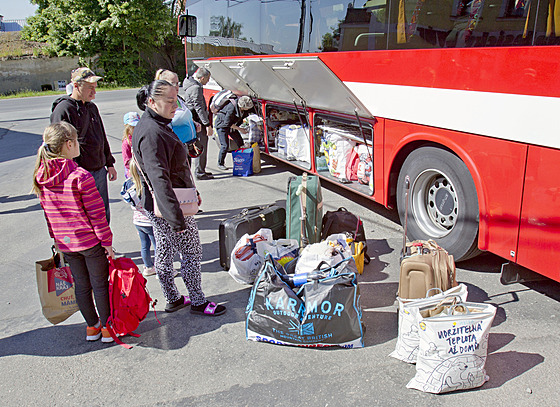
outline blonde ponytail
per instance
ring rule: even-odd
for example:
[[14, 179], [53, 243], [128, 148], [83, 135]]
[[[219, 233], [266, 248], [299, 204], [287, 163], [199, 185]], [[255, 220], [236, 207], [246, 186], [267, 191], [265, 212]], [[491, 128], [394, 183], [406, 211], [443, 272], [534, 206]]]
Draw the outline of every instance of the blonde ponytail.
[[134, 156], [130, 159], [129, 166], [129, 171], [135, 185], [136, 190], [137, 194], [140, 198], [143, 192], [143, 187], [137, 165], [138, 165], [135, 160]]
[[39, 196], [41, 195], [40, 185], [37, 180], [37, 175], [42, 164], [44, 166], [43, 177], [48, 179], [50, 170], [49, 165], [50, 161], [57, 158], [64, 158], [62, 155], [62, 150], [65, 142], [69, 140], [77, 140], [77, 132], [74, 126], [64, 121], [63, 122], [51, 124], [45, 130], [43, 134], [43, 143], [38, 149], [34, 172], [33, 175], [33, 184], [31, 192]]

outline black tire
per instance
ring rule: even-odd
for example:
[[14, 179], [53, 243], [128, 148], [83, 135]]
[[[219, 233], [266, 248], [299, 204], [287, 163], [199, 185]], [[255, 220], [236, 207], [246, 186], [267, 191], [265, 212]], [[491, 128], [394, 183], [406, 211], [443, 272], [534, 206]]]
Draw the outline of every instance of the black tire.
[[479, 209], [476, 189], [468, 168], [457, 156], [443, 149], [434, 147], [422, 147], [412, 152], [406, 159], [399, 174], [397, 189], [397, 204], [401, 223], [404, 228], [406, 206], [405, 195], [405, 176], [410, 176], [407, 235], [410, 240], [424, 239], [432, 239], [454, 256], [455, 261], [462, 261], [476, 256], [481, 252], [478, 248]]

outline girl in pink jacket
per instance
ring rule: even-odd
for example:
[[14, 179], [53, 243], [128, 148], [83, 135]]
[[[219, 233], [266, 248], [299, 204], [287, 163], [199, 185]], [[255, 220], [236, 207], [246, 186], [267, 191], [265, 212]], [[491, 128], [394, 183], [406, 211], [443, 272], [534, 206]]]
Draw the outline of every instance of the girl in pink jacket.
[[[101, 337], [103, 343], [113, 341], [105, 326], [110, 313], [108, 282], [109, 269], [107, 255], [114, 256], [112, 249], [112, 234], [106, 219], [104, 204], [96, 187], [93, 176], [86, 170], [78, 166], [72, 159], [80, 155], [80, 148], [77, 138], [77, 131], [70, 123], [62, 122], [49, 125], [43, 133], [43, 144], [39, 147], [33, 181], [33, 192], [38, 195], [45, 215], [50, 236], [54, 239], [57, 249], [62, 252], [70, 267], [75, 284], [75, 293], [78, 306], [88, 326], [86, 332], [86, 340], [95, 341]], [[93, 301], [92, 292], [95, 297], [95, 306]]]

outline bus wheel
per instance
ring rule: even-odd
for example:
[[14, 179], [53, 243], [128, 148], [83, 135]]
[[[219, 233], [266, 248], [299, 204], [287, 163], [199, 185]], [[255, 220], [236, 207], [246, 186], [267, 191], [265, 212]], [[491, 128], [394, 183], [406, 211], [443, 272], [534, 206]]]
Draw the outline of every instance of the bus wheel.
[[466, 165], [455, 155], [445, 150], [434, 147], [424, 147], [413, 151], [406, 159], [399, 175], [397, 189], [397, 202], [400, 220], [404, 228], [406, 204], [405, 199], [405, 178], [407, 174], [410, 178], [407, 236], [411, 240], [423, 240], [432, 239], [454, 256], [456, 261], [466, 260], [478, 255], [481, 251], [477, 248], [479, 217], [477, 193], [474, 183]]

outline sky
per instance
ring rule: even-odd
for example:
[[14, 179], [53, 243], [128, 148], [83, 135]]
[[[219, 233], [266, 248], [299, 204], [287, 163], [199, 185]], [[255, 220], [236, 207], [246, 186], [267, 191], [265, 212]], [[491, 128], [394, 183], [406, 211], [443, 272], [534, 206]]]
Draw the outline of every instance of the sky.
[[11, 20], [24, 19], [33, 15], [38, 6], [32, 4], [27, 0], [0, 0], [0, 15], [4, 15], [4, 20]]

